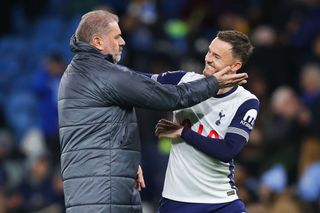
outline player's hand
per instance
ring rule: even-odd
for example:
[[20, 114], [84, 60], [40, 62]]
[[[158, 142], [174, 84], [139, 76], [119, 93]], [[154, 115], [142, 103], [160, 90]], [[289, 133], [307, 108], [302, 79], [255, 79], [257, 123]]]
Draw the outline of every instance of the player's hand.
[[144, 189], [145, 187], [145, 183], [142, 170], [141, 166], [139, 165], [136, 178], [136, 187], [138, 191], [141, 191], [143, 187]]
[[247, 82], [246, 80], [248, 77], [247, 73], [237, 73], [239, 74], [232, 72], [232, 71], [230, 66], [228, 66], [223, 69], [213, 74], [217, 80], [220, 86], [220, 88], [231, 87], [238, 85], [244, 84]]
[[167, 120], [165, 119], [161, 119], [157, 124], [156, 126], [155, 133], [156, 136], [160, 137], [175, 138], [180, 137], [182, 132], [183, 126], [172, 121]]

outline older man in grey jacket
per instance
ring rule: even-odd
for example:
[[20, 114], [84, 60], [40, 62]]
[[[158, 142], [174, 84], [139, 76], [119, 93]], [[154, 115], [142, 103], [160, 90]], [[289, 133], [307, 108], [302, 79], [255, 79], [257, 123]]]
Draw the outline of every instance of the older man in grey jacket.
[[134, 108], [139, 107], [165, 111], [188, 107], [196, 104], [216, 94], [219, 88], [246, 82], [247, 74], [229, 74], [230, 70], [226, 69], [202, 80], [176, 86], [168, 85], [162, 85], [125, 67], [118, 65], [125, 42], [121, 36], [121, 31], [118, 25], [118, 17], [106, 11], [99, 10], [88, 13], [83, 16], [75, 33], [71, 40], [71, 48], [75, 55], [65, 72], [60, 83], [58, 102], [61, 154], [61, 165], [64, 188], [66, 212], [74, 213], [88, 212], [92, 213], [105, 212], [119, 213], [124, 212], [142, 212], [141, 201], [137, 187], [145, 186], [139, 165], [140, 161], [140, 142], [138, 132], [138, 126]]

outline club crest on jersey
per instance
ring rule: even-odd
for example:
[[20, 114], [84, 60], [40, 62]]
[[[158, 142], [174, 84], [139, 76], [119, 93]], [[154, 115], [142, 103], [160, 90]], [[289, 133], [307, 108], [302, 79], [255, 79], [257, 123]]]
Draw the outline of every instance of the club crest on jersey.
[[254, 124], [257, 114], [257, 110], [253, 109], [250, 110], [246, 113], [244, 117], [240, 122], [241, 124], [245, 126], [249, 129], [253, 129]]
[[226, 116], [225, 115], [224, 113], [223, 115], [223, 111], [222, 109], [220, 113], [219, 111], [219, 118], [215, 123], [218, 127], [221, 123], [221, 119]]

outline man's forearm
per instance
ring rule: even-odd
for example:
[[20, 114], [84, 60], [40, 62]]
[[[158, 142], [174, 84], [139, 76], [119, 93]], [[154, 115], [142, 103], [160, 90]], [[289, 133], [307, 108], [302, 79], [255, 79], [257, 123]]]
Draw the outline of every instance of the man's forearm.
[[185, 127], [182, 131], [181, 138], [183, 138], [185, 142], [192, 146], [196, 149], [210, 156], [211, 157], [215, 158], [224, 162], [228, 162], [232, 159], [239, 153], [246, 143], [246, 141], [244, 137], [238, 136], [233, 135], [228, 137], [234, 139], [217, 139], [213, 138], [205, 137], [195, 132], [190, 129]]

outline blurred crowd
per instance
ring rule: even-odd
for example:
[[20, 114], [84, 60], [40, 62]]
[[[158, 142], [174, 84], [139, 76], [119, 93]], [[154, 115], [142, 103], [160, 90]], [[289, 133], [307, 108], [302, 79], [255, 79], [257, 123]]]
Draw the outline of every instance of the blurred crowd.
[[[158, 73], [170, 70], [202, 71], [204, 57], [211, 41], [219, 30], [233, 29], [247, 33], [255, 47], [255, 51], [243, 70], [249, 74], [249, 79], [245, 87], [259, 98], [261, 106], [255, 128], [250, 136], [249, 142], [236, 160], [236, 184], [239, 189], [240, 198], [245, 202], [250, 213], [320, 213], [320, 0], [120, 0], [2, 0], [0, 9], [0, 212], [34, 212], [57, 213], [64, 212], [63, 188], [60, 175], [59, 144], [57, 113], [57, 92], [60, 78], [72, 57], [69, 47], [69, 41], [83, 13], [93, 9], [108, 9], [119, 15], [121, 28], [126, 44], [121, 63], [137, 71], [152, 73]], [[171, 118], [171, 113], [137, 109], [142, 141], [142, 165], [147, 187], [141, 193], [144, 205], [145, 213], [154, 212], [160, 198], [171, 141], [157, 139], [154, 135], [154, 126], [161, 117]]]

